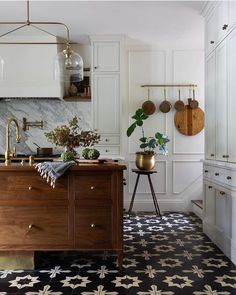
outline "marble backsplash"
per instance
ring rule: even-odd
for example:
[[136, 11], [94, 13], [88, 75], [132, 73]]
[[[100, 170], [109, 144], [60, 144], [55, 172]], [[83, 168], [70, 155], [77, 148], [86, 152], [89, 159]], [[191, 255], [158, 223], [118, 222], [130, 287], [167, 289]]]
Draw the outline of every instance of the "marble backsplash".
[[[17, 151], [19, 153], [36, 153], [36, 147], [33, 142], [37, 143], [41, 147], [54, 147], [54, 153], [61, 152], [62, 148], [57, 148], [47, 141], [44, 133], [51, 130], [56, 127], [64, 124], [68, 124], [68, 121], [75, 115], [80, 118], [80, 125], [83, 130], [91, 130], [91, 102], [68, 102], [46, 99], [48, 100], [38, 99], [18, 99], [20, 100], [0, 101], [0, 154], [5, 154], [6, 141], [5, 128], [7, 120], [11, 117], [15, 118], [19, 121], [21, 136], [21, 142], [16, 145]], [[22, 121], [23, 117], [26, 117], [28, 121], [44, 121], [44, 127], [43, 129], [36, 127], [31, 127], [26, 131], [22, 131]], [[14, 128], [12, 128], [11, 145], [15, 144], [15, 135]]]

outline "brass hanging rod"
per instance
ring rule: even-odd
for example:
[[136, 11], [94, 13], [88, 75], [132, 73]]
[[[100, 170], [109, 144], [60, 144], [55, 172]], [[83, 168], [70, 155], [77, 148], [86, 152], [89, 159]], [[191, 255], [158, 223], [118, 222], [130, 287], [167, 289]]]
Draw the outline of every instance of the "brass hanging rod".
[[161, 88], [170, 87], [190, 87], [188, 88], [193, 87], [197, 87], [197, 85], [195, 84], [144, 84], [146, 85], [141, 85], [141, 87], [151, 88], [152, 87], [163, 87]]

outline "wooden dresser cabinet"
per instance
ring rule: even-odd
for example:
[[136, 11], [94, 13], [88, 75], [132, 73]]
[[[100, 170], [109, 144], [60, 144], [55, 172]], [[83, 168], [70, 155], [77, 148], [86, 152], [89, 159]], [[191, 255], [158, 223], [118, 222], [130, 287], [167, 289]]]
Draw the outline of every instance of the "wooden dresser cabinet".
[[6, 251], [11, 250], [18, 251], [27, 250], [31, 251], [42, 250], [117, 250], [119, 266], [122, 266], [123, 252], [123, 175], [124, 165], [116, 164], [98, 164], [90, 165], [82, 164], [70, 168], [64, 176], [59, 179], [54, 189], [43, 179], [33, 167], [16, 165], [6, 166], [0, 165], [0, 251]]

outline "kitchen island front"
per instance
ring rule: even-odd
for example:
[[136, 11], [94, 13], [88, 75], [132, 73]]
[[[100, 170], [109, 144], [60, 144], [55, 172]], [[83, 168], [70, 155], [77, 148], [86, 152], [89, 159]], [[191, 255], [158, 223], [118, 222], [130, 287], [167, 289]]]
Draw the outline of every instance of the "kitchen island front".
[[[123, 170], [126, 169], [125, 165], [117, 163], [105, 163], [101, 164], [78, 164], [69, 168], [65, 174], [58, 180], [54, 189], [39, 174], [34, 167], [28, 165], [12, 164], [8, 166], [0, 165], [0, 249], [6, 261], [7, 254], [9, 250], [9, 265], [11, 265], [12, 254], [24, 257], [27, 252], [32, 254], [36, 251], [55, 251], [80, 250], [84, 251], [97, 250], [115, 250], [118, 255], [118, 263], [121, 268], [123, 257]], [[2, 265], [0, 257], [0, 269], [8, 266]]]

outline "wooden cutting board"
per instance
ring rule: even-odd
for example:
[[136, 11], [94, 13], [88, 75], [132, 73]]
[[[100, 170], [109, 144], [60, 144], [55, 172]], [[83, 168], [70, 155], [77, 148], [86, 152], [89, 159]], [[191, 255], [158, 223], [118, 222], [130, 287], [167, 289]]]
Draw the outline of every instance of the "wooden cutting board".
[[178, 131], [183, 134], [186, 135], [190, 136], [198, 134], [204, 127], [204, 113], [202, 109], [201, 108], [191, 109], [189, 105], [186, 105], [184, 109], [176, 112], [174, 122], [175, 120], [175, 125]]

